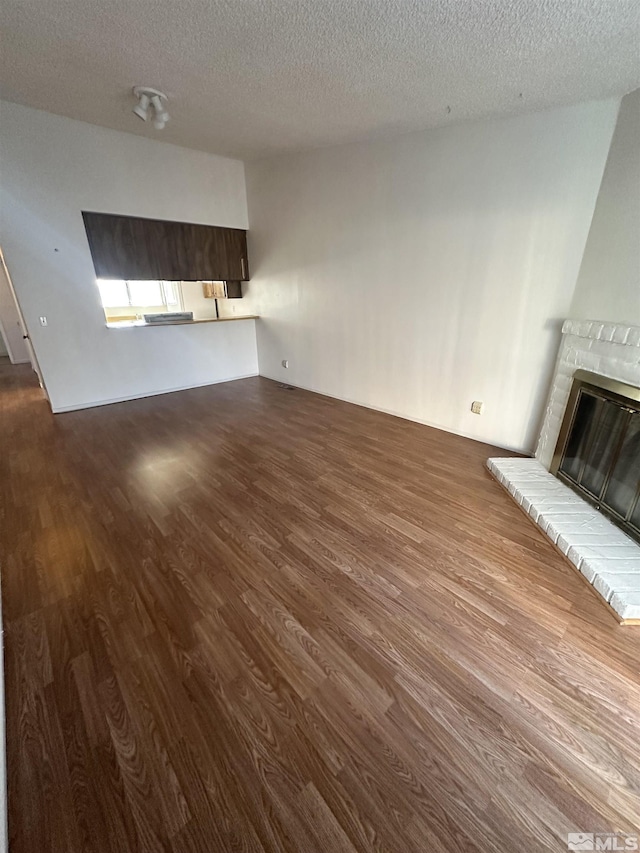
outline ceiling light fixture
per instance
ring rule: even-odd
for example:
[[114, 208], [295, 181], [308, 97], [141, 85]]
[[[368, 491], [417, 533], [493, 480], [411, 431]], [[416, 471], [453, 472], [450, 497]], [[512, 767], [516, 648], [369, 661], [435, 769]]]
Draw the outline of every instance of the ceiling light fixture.
[[147, 121], [149, 108], [151, 106], [154, 112], [154, 119], [153, 124], [156, 129], [160, 130], [164, 128], [169, 118], [169, 114], [166, 109], [164, 102], [168, 100], [165, 94], [157, 90], [148, 87], [136, 86], [133, 90], [133, 94], [138, 99], [138, 103], [133, 109], [133, 113], [145, 121]]

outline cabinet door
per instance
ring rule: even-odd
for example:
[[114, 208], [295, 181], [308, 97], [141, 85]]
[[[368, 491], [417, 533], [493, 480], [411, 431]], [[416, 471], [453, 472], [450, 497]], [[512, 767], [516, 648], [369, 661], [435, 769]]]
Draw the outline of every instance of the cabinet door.
[[247, 254], [247, 250], [246, 231], [238, 229], [228, 229], [224, 229], [225, 235], [225, 244], [229, 274], [226, 278], [238, 281], [249, 280], [249, 274]]
[[87, 212], [82, 213], [97, 277], [133, 280], [248, 280], [248, 269], [246, 249], [246, 232], [242, 230], [186, 223]]
[[181, 230], [181, 224], [168, 221], [150, 220], [140, 220], [143, 224], [143, 230], [149, 245], [153, 247], [153, 266], [158, 274], [153, 277], [161, 280], [178, 281], [186, 277], [181, 274], [185, 271], [188, 259], [188, 255]]
[[172, 270], [170, 262], [171, 255], [168, 245], [168, 236], [164, 227], [167, 223], [161, 221], [130, 217], [128, 226], [132, 241], [127, 253], [126, 262], [121, 268], [128, 273], [119, 277], [131, 280], [172, 280]]
[[153, 280], [160, 279], [175, 280], [173, 267], [171, 261], [173, 254], [169, 249], [169, 242], [166, 226], [171, 223], [132, 217], [83, 212], [83, 218], [97, 278], [105, 278], [135, 280]]
[[154, 277], [150, 256], [146, 250], [146, 241], [141, 241], [139, 231], [136, 227], [137, 220], [132, 218], [95, 213], [83, 212], [83, 218], [97, 278], [125, 279], [153, 279]]
[[225, 283], [225, 294], [226, 298], [242, 298], [242, 290], [241, 281], [237, 280], [227, 280]]
[[228, 278], [228, 265], [224, 235], [226, 229], [209, 226], [182, 223], [180, 227], [182, 236], [182, 246], [184, 253], [183, 275], [179, 277], [185, 280], [223, 280]]

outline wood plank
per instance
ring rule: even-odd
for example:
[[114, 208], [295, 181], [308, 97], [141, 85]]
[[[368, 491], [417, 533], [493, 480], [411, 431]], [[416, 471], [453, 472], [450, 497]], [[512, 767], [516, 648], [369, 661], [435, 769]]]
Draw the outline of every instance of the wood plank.
[[51, 415], [28, 367], [0, 365], [0, 558], [5, 628], [10, 841], [12, 853], [85, 851], [203, 853], [213, 851], [387, 853], [565, 850], [568, 831], [640, 832], [640, 635], [615, 623], [574, 571], [488, 474], [483, 464], [494, 448], [407, 421], [257, 378], [57, 416]]

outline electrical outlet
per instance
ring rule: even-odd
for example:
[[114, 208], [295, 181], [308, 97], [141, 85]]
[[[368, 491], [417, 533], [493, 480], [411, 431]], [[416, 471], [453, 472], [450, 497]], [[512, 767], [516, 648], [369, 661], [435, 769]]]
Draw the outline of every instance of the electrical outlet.
[[283, 368], [287, 368], [289, 367], [289, 363], [288, 359], [283, 359], [281, 363]]
[[471, 407], [472, 413], [476, 414], [481, 415], [483, 410], [483, 401], [473, 401]]

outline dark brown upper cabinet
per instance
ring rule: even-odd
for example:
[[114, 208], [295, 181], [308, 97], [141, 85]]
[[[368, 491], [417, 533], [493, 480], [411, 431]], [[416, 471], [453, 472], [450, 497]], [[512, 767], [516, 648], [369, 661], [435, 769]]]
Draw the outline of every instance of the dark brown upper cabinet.
[[98, 213], [83, 211], [82, 215], [97, 277], [131, 280], [206, 280], [249, 280], [247, 253], [246, 230]]
[[224, 229], [225, 253], [228, 260], [228, 279], [239, 281], [249, 280], [249, 274], [247, 258], [247, 251], [246, 232], [238, 229]]

